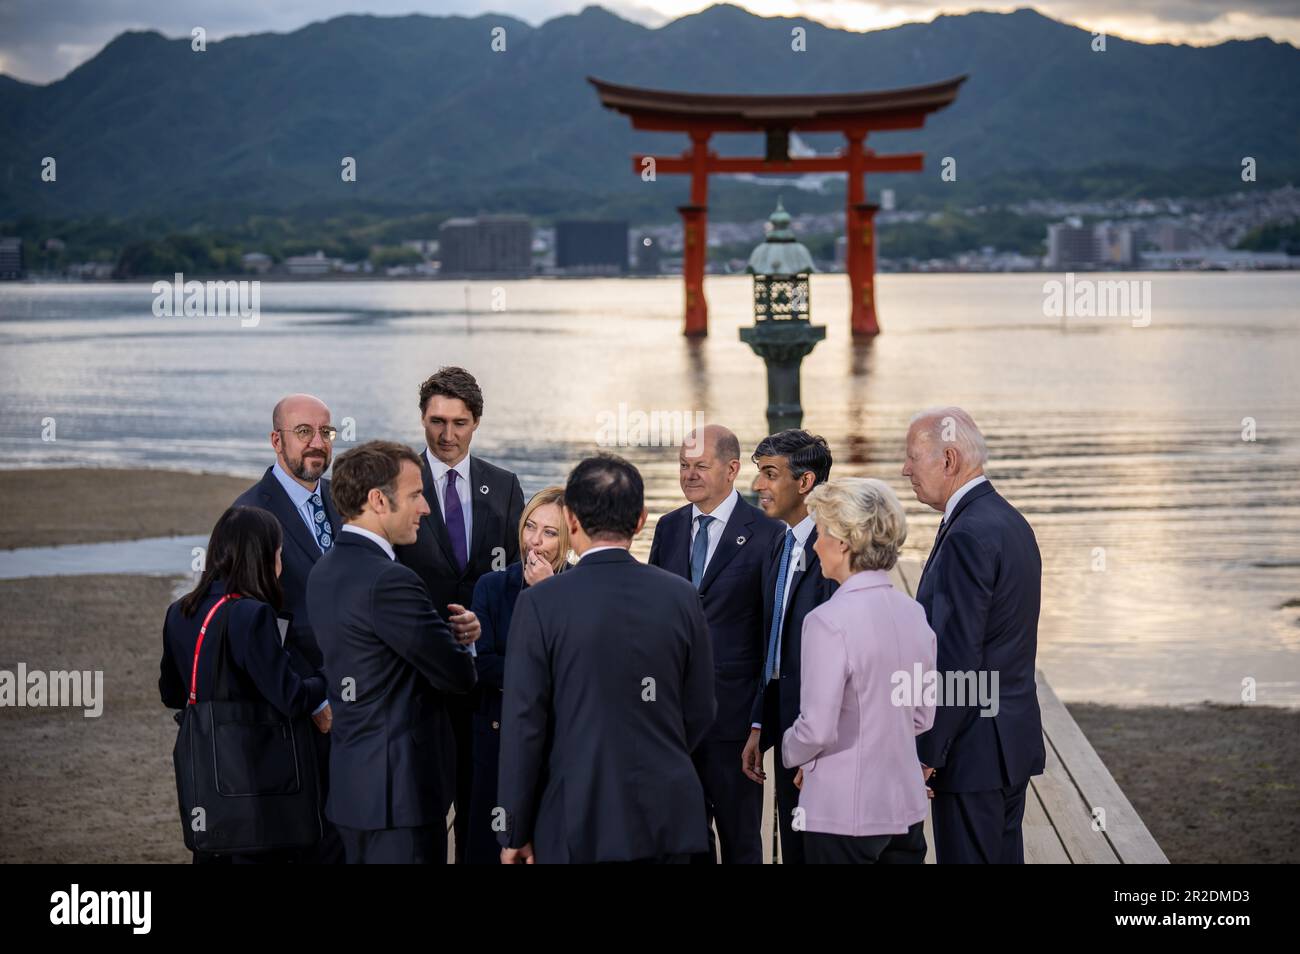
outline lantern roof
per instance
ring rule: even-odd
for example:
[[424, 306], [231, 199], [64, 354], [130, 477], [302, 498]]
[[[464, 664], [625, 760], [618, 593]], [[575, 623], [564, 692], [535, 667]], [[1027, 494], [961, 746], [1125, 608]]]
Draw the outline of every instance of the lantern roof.
[[815, 270], [812, 257], [807, 248], [798, 241], [791, 227], [791, 217], [778, 198], [777, 207], [769, 218], [770, 229], [764, 241], [752, 251], [745, 271], [750, 274], [787, 276], [811, 273]]

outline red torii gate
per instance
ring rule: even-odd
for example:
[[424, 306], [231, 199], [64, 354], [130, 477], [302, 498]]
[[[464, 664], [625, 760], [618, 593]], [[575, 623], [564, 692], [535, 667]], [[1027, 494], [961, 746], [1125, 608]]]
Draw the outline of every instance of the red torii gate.
[[[927, 115], [952, 104], [966, 75], [930, 85], [869, 92], [785, 95], [752, 95], [673, 92], [612, 84], [589, 76], [604, 106], [629, 116], [633, 128], [651, 131], [678, 131], [688, 133], [692, 146], [679, 157], [634, 155], [633, 170], [640, 174], [651, 159], [656, 173], [691, 174], [690, 205], [679, 207], [684, 231], [685, 335], [707, 335], [707, 306], [703, 286], [706, 258], [708, 176], [713, 173], [747, 173], [790, 174], [841, 172], [848, 173], [846, 218], [847, 268], [851, 292], [851, 328], [855, 337], [879, 334], [874, 293], [875, 259], [874, 215], [879, 206], [867, 203], [864, 177], [867, 172], [920, 172], [923, 166], [923, 153], [878, 155], [863, 145], [869, 131], [921, 128]], [[788, 156], [790, 132], [843, 132], [847, 145], [837, 155], [795, 158]], [[707, 148], [713, 133], [740, 133], [762, 131], [767, 139], [765, 157], [722, 157]]]

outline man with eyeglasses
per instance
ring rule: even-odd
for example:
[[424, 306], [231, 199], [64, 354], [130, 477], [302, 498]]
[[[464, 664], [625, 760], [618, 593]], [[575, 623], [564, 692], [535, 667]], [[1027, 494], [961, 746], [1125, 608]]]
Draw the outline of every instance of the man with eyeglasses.
[[[322, 476], [330, 466], [337, 429], [330, 423], [330, 409], [315, 396], [294, 393], [279, 400], [273, 411], [270, 441], [277, 458], [260, 480], [233, 502], [237, 506], [253, 506], [269, 511], [280, 522], [283, 533], [281, 582], [284, 598], [283, 611], [293, 615], [284, 643], [294, 669], [303, 677], [320, 673], [324, 661], [312, 628], [306, 594], [308, 575], [321, 556], [331, 548], [342, 524], [330, 495], [328, 479]], [[322, 817], [323, 837], [316, 851], [301, 860], [322, 863], [344, 863], [342, 845], [332, 825]], [[316, 737], [322, 788], [322, 805], [328, 789], [328, 736], [318, 733]], [[332, 716], [327, 699], [314, 716], [323, 733], [328, 732]]]

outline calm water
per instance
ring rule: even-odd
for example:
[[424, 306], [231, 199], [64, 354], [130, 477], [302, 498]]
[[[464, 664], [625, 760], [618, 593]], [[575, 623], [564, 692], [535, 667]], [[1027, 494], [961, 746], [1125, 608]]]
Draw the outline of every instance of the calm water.
[[[1126, 318], [1057, 320], [1043, 317], [1043, 276], [885, 276], [878, 282], [884, 334], [870, 346], [854, 346], [848, 334], [844, 277], [818, 275], [811, 291], [815, 319], [830, 331], [804, 365], [805, 425], [829, 438], [837, 473], [885, 476], [910, 505], [910, 555], [925, 555], [938, 517], [915, 503], [898, 473], [907, 419], [918, 407], [954, 401], [970, 409], [990, 439], [992, 479], [1031, 520], [1044, 554], [1044, 599], [1039, 662], [1064, 698], [1137, 703], [1239, 699], [1243, 678], [1255, 678], [1261, 703], [1300, 704], [1300, 275], [1132, 275], [1153, 281], [1151, 324], [1139, 329]], [[0, 286], [0, 462], [5, 466], [147, 466], [257, 474], [268, 461], [269, 408], [283, 392], [311, 390], [332, 405], [336, 423], [351, 417], [359, 441], [382, 435], [419, 443], [417, 384], [441, 364], [462, 364], [476, 372], [488, 401], [474, 450], [519, 472], [527, 493], [561, 479], [572, 461], [595, 449], [603, 417], [620, 411], [700, 412], [733, 428], [750, 448], [765, 432], [765, 382], [761, 362], [737, 340], [736, 327], [749, 321], [747, 278], [709, 278], [712, 336], [698, 344], [679, 337], [680, 284], [675, 279], [437, 283], [263, 284], [261, 324], [241, 329], [237, 319], [153, 318], [148, 285]], [[621, 448], [646, 473], [652, 515], [680, 504], [673, 448]], [[56, 441], [40, 439], [44, 418], [56, 420]], [[1241, 439], [1246, 417], [1254, 419], [1257, 440]]]

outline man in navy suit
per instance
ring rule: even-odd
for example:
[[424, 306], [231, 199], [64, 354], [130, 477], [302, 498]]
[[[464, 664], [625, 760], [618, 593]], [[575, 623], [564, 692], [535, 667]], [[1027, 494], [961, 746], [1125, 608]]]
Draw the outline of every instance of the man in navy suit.
[[469, 645], [473, 636], [451, 630], [436, 612], [418, 575], [395, 560], [394, 545], [414, 542], [421, 518], [427, 514], [418, 456], [406, 445], [374, 440], [344, 453], [335, 464], [332, 491], [344, 524], [333, 548], [315, 565], [308, 582], [308, 600], [318, 612], [315, 628], [335, 709], [326, 816], [338, 827], [349, 863], [446, 863], [446, 819], [454, 794], [454, 745], [443, 693], [467, 693], [477, 682]]
[[933, 727], [917, 739], [918, 754], [934, 793], [931, 807], [937, 863], [1023, 863], [1022, 823], [1028, 779], [1043, 772], [1045, 755], [1035, 678], [1036, 637], [1040, 603], [1041, 560], [1033, 531], [1023, 516], [996, 491], [982, 472], [988, 456], [985, 440], [969, 414], [956, 406], [921, 411], [909, 426], [903, 475], [910, 478], [917, 500], [944, 514], [916, 594], [937, 637], [937, 666], [943, 686], [952, 685], [951, 674], [969, 674], [985, 698], [940, 698]]
[[[449, 622], [475, 628], [479, 625], [470, 609], [475, 585], [482, 575], [517, 562], [519, 524], [525, 500], [516, 474], [470, 454], [472, 439], [482, 419], [485, 401], [475, 377], [462, 367], [442, 367], [420, 385], [419, 400], [426, 447], [421, 456], [424, 493], [430, 509], [422, 521], [416, 541], [396, 549], [398, 559], [419, 574], [438, 612]], [[472, 715], [479, 705], [477, 692], [448, 700], [457, 748], [455, 851], [457, 863], [465, 863], [472, 792]]]
[[[734, 433], [718, 425], [708, 425], [687, 436], [679, 455], [679, 480], [688, 504], [661, 517], [656, 526], [648, 562], [690, 580], [700, 593], [712, 644], [718, 717], [693, 756], [704, 791], [709, 818], [717, 826], [722, 863], [761, 864], [762, 788], [749, 783], [736, 766], [749, 734], [755, 686], [762, 672], [765, 651], [762, 578], [767, 558], [785, 527], [743, 499], [734, 486], [740, 467], [740, 445]], [[710, 851], [693, 859], [711, 864], [716, 857], [710, 828]]]
[[[333, 545], [341, 523], [330, 494], [330, 481], [323, 476], [330, 466], [336, 432], [329, 408], [317, 398], [306, 394], [291, 394], [281, 399], [273, 409], [270, 442], [277, 458], [258, 482], [238, 497], [232, 505], [257, 507], [270, 512], [280, 524], [283, 533], [281, 582], [285, 610], [292, 618], [283, 645], [299, 678], [307, 679], [321, 673], [322, 656], [314, 633], [306, 593], [308, 576], [316, 563]], [[329, 736], [330, 704], [322, 702], [315, 716], [323, 722], [323, 733], [314, 733], [323, 797], [328, 791]], [[323, 822], [321, 843], [303, 859], [317, 863], [343, 863], [343, 848], [331, 824]]]
[[564, 514], [579, 563], [540, 586], [525, 588], [514, 609], [505, 668], [498, 800], [504, 810], [502, 863], [685, 862], [691, 854], [705, 851], [708, 844], [704, 794], [690, 755], [716, 719], [712, 649], [699, 594], [689, 582], [660, 569], [638, 563], [627, 550], [646, 520], [642, 479], [634, 467], [617, 456], [603, 455], [581, 461], [569, 475], [564, 494]]
[[[828, 480], [833, 458], [825, 439], [802, 430], [790, 429], [765, 437], [751, 457], [759, 470], [753, 486], [764, 514], [785, 524], [767, 558], [763, 580], [765, 660], [751, 712], [751, 731], [742, 753], [742, 772], [760, 785], [766, 777], [762, 767], [762, 752], [780, 743], [786, 730], [793, 725], [800, 711], [800, 661], [803, 618], [832, 595], [837, 585], [823, 576], [815, 549], [816, 527], [804, 501], [814, 487]], [[775, 793], [778, 810], [782, 863], [805, 864], [801, 829], [794, 828], [799, 794], [794, 782], [796, 769], [787, 769], [777, 757]]]

